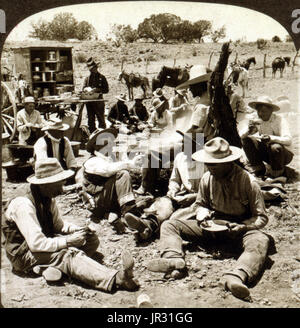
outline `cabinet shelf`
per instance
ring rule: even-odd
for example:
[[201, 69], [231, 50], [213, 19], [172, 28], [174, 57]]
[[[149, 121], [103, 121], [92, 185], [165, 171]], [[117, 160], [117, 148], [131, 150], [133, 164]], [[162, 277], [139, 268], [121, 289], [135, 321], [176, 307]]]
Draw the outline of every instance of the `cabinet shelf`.
[[56, 81], [33, 81], [33, 84], [44, 83], [56, 83]]

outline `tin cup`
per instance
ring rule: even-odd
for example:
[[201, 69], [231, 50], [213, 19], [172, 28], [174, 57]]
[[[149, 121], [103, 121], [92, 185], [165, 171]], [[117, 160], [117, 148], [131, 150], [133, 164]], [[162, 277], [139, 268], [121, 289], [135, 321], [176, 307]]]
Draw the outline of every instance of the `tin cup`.
[[151, 302], [151, 300], [149, 296], [147, 294], [143, 293], [138, 296], [137, 301], [138, 308], [153, 308], [153, 306]]

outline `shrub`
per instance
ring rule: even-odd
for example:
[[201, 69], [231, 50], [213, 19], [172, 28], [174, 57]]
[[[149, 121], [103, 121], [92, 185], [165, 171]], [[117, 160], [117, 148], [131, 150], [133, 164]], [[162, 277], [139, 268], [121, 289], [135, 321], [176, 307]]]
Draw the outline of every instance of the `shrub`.
[[258, 39], [257, 40], [257, 48], [261, 50], [265, 48], [267, 45], [267, 40], [260, 38]]

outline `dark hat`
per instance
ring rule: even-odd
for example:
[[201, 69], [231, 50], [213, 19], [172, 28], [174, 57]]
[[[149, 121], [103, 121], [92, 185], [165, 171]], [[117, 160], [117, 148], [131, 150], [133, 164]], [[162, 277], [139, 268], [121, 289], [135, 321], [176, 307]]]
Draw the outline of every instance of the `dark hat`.
[[87, 143], [86, 150], [91, 153], [93, 153], [97, 144], [97, 140], [100, 135], [105, 134], [107, 138], [109, 138], [113, 136], [114, 140], [116, 138], [118, 134], [118, 130], [114, 128], [108, 128], [106, 129], [98, 129], [96, 130], [90, 135], [89, 140]]
[[95, 66], [98, 67], [98, 63], [95, 62], [91, 56], [87, 61], [86, 63], [89, 69], [90, 68], [95, 67]]

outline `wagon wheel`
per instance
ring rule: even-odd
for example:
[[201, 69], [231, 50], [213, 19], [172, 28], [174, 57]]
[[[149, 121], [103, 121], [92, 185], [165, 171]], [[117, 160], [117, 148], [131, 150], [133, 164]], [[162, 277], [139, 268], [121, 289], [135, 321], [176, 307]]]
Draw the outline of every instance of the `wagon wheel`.
[[16, 134], [17, 128], [16, 115], [17, 117], [17, 108], [15, 100], [13, 93], [5, 82], [1, 81], [1, 121], [2, 139], [8, 139], [9, 137], [9, 141], [12, 142]]

